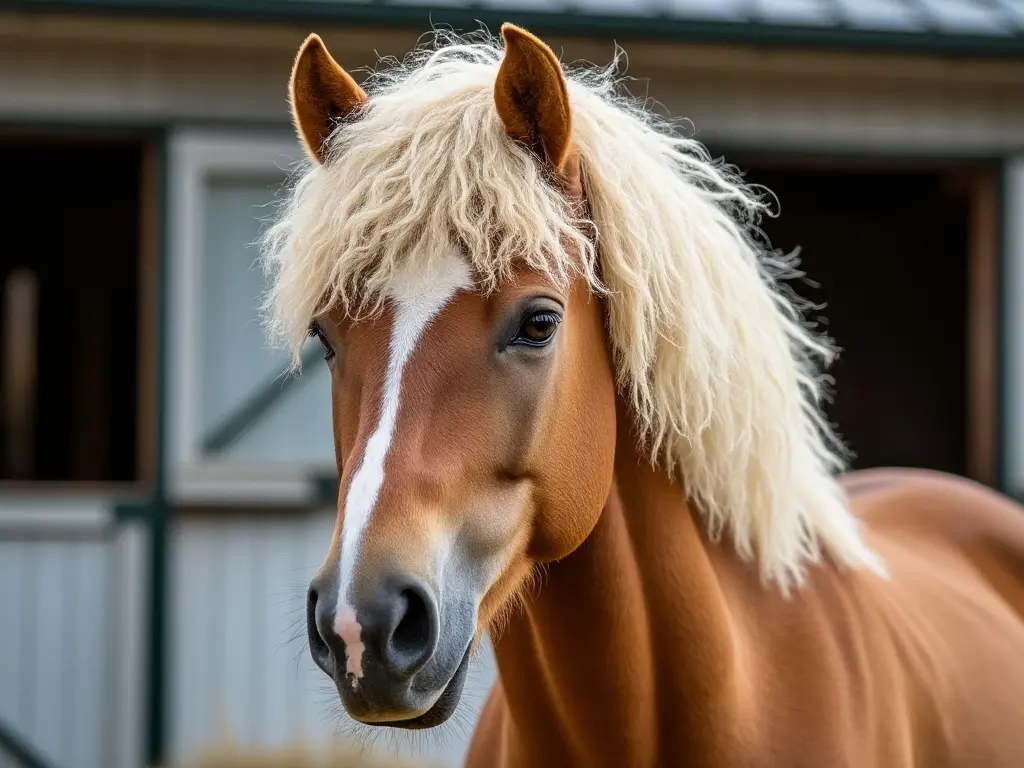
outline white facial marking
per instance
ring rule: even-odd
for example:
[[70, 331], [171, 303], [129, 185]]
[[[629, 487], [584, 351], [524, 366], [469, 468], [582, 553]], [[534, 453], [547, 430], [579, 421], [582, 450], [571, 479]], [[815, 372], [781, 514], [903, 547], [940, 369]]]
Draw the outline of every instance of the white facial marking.
[[352, 688], [358, 687], [358, 681], [363, 677], [362, 656], [365, 646], [361, 639], [361, 627], [356, 618], [354, 610], [348, 604], [343, 604], [336, 617], [336, 631], [345, 644], [346, 654], [346, 672], [352, 676]]
[[394, 306], [394, 317], [391, 332], [388, 363], [378, 425], [366, 444], [361, 463], [354, 474], [345, 499], [345, 512], [340, 536], [339, 589], [334, 629], [346, 643], [346, 671], [353, 676], [353, 686], [363, 676], [361, 628], [350, 602], [353, 579], [361, 539], [367, 527], [384, 480], [384, 464], [392, 440], [400, 403], [403, 371], [421, 335], [430, 322], [459, 290], [470, 288], [472, 284], [469, 266], [457, 251], [452, 251], [440, 265], [429, 271], [409, 271], [398, 276], [388, 294]]

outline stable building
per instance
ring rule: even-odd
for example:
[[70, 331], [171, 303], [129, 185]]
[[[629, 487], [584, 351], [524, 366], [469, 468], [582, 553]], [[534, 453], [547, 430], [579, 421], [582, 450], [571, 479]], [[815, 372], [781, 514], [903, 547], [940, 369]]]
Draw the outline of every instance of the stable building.
[[[305, 587], [329, 546], [336, 492], [327, 375], [314, 363], [298, 378], [284, 377], [285, 354], [267, 347], [256, 311], [264, 285], [253, 245], [291, 166], [301, 155], [286, 109], [287, 78], [297, 47], [309, 32], [318, 31], [341, 64], [353, 72], [409, 50], [434, 23], [467, 31], [511, 20], [544, 37], [565, 60], [605, 64], [623, 47], [628, 90], [691, 122], [694, 135], [778, 196], [780, 217], [762, 222], [774, 246], [799, 251], [809, 281], [793, 287], [824, 307], [828, 331], [844, 352], [832, 370], [836, 394], [828, 412], [856, 454], [855, 466], [914, 465], [956, 472], [1024, 496], [1024, 3], [1012, 0], [674, 0], [665, 4], [594, 2], [349, 2], [342, 0], [23, 0], [0, 10], [0, 165], [4, 170], [0, 261], [0, 754], [56, 768], [128, 768], [183, 759], [226, 734], [251, 745], [326, 739], [337, 725], [333, 693], [303, 649]], [[495, 671], [485, 657], [466, 697], [472, 720]], [[454, 731], [428, 754], [457, 766], [469, 738]]]

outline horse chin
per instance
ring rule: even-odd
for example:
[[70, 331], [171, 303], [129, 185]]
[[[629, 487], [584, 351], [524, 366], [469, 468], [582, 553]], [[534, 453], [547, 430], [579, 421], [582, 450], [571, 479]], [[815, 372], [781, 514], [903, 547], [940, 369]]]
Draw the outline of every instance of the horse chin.
[[447, 721], [458, 707], [468, 671], [470, 659], [470, 648], [467, 648], [460, 663], [453, 676], [432, 706], [424, 713], [411, 719], [381, 723], [380, 725], [411, 730], [429, 729], [440, 725]]
[[[471, 645], [468, 645], [457, 668], [436, 698], [421, 714], [408, 718], [383, 716], [378, 712], [372, 716], [360, 715], [350, 710], [349, 714], [356, 720], [365, 725], [417, 730], [428, 729], [441, 725], [448, 720], [458, 707], [470, 664]], [[350, 704], [345, 700], [352, 698], [338, 686], [347, 710]]]

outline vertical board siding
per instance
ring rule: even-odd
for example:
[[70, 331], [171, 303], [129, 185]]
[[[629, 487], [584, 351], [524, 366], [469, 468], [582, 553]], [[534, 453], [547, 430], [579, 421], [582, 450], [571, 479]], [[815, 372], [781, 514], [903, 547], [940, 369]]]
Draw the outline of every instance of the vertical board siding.
[[57, 766], [71, 768], [106, 768], [110, 767], [111, 699], [110, 684], [114, 661], [110, 651], [112, 541], [92, 536], [62, 536], [57, 532], [20, 537], [6, 532], [0, 540], [0, 658], [0, 716], [23, 740]]
[[[334, 525], [334, 511], [314, 513], [204, 516], [181, 516], [174, 521], [171, 543], [171, 654], [170, 751], [174, 760], [183, 760], [226, 737], [247, 745], [280, 747], [300, 743], [322, 744], [331, 738], [347, 738], [357, 730], [342, 712], [330, 680], [310, 661], [305, 640], [305, 594], [308, 583], [327, 552]], [[496, 674], [489, 647], [471, 670], [463, 698], [464, 711], [437, 732], [376, 739], [385, 751], [424, 760], [431, 765], [457, 766], [462, 763], [474, 723]]]
[[14, 726], [19, 719], [22, 684], [21, 678], [22, 640], [24, 633], [22, 620], [26, 589], [26, 558], [22, 548], [10, 542], [0, 541], [0, 629], [0, 714], [0, 718]]
[[[66, 722], [69, 726], [65, 735], [63, 767], [80, 765], [76, 756], [88, 752], [90, 744], [128, 723], [111, 723], [113, 711], [113, 672], [118, 660], [115, 653], [113, 618], [115, 598], [113, 542], [103, 541], [92, 547], [78, 547], [66, 563], [67, 580], [77, 585], [79, 592], [91, 596], [88, 600], [76, 600], [66, 615], [65, 627], [68, 647], [61, 651], [68, 679], [75, 679], [80, 683], [66, 692], [65, 700]], [[104, 746], [102, 766], [112, 765], [111, 748]]]
[[216, 649], [206, 642], [213, 629], [207, 624], [208, 618], [218, 614], [211, 598], [214, 587], [213, 526], [197, 521], [186, 525], [175, 523], [169, 537], [169, 582], [171, 593], [168, 626], [172, 636], [170, 651], [171, 662], [168, 687], [171, 700], [168, 707], [172, 719], [170, 740], [172, 745], [202, 743], [215, 738], [210, 718], [201, 710], [209, 709], [210, 696], [207, 689], [211, 676], [208, 671]]
[[293, 516], [249, 518], [235, 514], [221, 518], [187, 518], [174, 520], [171, 542], [171, 755], [182, 760], [198, 749], [228, 737], [247, 743], [283, 745], [304, 738], [322, 740], [327, 733], [316, 720], [316, 695], [322, 674], [305, 660], [303, 627], [305, 587], [326, 551], [314, 552], [316, 542], [328, 542], [333, 526], [332, 516], [297, 513]]

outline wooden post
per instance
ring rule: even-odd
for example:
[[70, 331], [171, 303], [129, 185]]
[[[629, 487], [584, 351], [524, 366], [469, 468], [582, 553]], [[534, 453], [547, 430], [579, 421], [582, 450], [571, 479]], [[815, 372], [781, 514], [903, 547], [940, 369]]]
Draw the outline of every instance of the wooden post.
[[34, 472], [34, 440], [37, 391], [38, 362], [37, 337], [38, 281], [36, 274], [29, 269], [19, 268], [10, 273], [3, 285], [3, 323], [2, 362], [3, 422], [6, 426], [4, 437], [5, 474], [8, 479], [21, 480], [31, 479]]
[[997, 378], [999, 297], [997, 259], [998, 194], [995, 174], [986, 170], [980, 170], [971, 175], [968, 187], [970, 202], [968, 256], [967, 378], [968, 442], [966, 454], [968, 476], [991, 487], [997, 483]]

